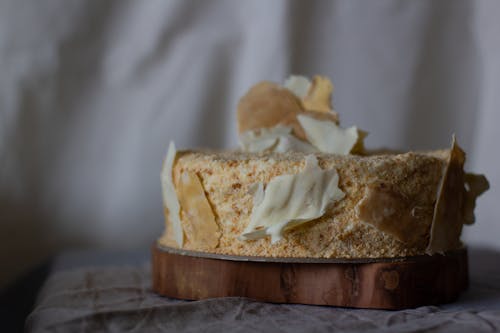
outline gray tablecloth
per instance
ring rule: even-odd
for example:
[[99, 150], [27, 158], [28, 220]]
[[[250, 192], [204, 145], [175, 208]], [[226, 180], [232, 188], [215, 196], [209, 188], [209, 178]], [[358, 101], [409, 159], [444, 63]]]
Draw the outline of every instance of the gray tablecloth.
[[191, 302], [163, 298], [152, 293], [149, 262], [139, 263], [138, 257], [131, 261], [132, 265], [123, 265], [127, 260], [116, 260], [114, 265], [86, 266], [90, 262], [84, 260], [80, 268], [75, 259], [58, 264], [56, 270], [47, 280], [38, 298], [37, 304], [26, 322], [27, 331], [42, 332], [130, 332], [252, 332], [256, 331], [273, 332], [420, 332], [492, 332], [500, 330], [500, 252], [478, 248], [470, 250], [471, 286], [456, 303], [439, 306], [428, 306], [400, 311], [352, 309], [319, 306], [266, 304], [242, 298], [225, 298]]

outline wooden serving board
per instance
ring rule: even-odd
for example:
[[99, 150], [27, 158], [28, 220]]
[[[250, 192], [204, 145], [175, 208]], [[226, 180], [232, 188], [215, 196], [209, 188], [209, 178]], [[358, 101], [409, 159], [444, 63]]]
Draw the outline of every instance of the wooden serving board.
[[267, 302], [280, 303], [294, 303], [362, 308], [395, 309], [413, 308], [418, 306], [453, 302], [468, 285], [468, 265], [466, 248], [450, 252], [443, 255], [423, 256], [388, 259], [357, 259], [351, 260], [249, 257], [228, 256], [181, 250], [154, 245], [152, 249], [152, 266], [153, 290], [161, 295], [179, 299], [196, 300], [219, 297], [239, 296]]

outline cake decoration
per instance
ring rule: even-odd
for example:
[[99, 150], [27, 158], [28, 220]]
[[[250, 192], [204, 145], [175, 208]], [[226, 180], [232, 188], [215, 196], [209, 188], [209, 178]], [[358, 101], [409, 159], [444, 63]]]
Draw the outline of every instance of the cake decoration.
[[349, 154], [357, 143], [360, 136], [356, 127], [342, 128], [334, 122], [326, 120], [318, 120], [309, 116], [299, 115], [297, 117], [306, 134], [308, 141], [320, 152], [345, 155]]
[[240, 100], [238, 104], [237, 110], [238, 130], [240, 134], [250, 130], [259, 130], [263, 128], [271, 128], [280, 125], [292, 127], [295, 135], [300, 138], [305, 138], [299, 123], [296, 119], [296, 115], [304, 111], [302, 104], [299, 98], [289, 90], [277, 84], [270, 82], [261, 82], [252, 87]]
[[283, 230], [292, 228], [323, 216], [329, 204], [342, 199], [345, 195], [338, 187], [339, 178], [335, 169], [323, 170], [319, 167], [317, 159], [313, 154], [305, 157], [305, 166], [302, 172], [292, 175], [282, 175], [274, 177], [265, 187], [260, 182], [254, 197], [254, 204], [249, 223], [241, 237], [245, 240], [262, 238], [271, 235], [271, 242], [275, 243], [281, 239]]
[[[324, 87], [325, 83], [317, 83], [316, 85], [308, 84], [308, 93], [302, 100], [300, 95], [296, 95], [293, 89], [297, 90], [297, 94], [302, 94], [305, 88], [303, 82], [307, 78], [294, 78], [293, 76], [288, 80], [290, 89], [275, 83], [264, 81], [253, 86], [240, 100], [237, 108], [238, 130], [240, 134], [249, 131], [259, 131], [264, 128], [271, 128], [280, 125], [287, 126], [292, 128], [292, 134], [300, 140], [307, 140], [305, 133], [297, 118], [299, 114], [307, 115], [319, 120], [327, 120], [338, 123], [338, 115], [335, 111], [331, 110], [330, 102], [326, 103], [322, 101], [325, 97]], [[321, 107], [312, 107], [308, 109], [303, 103], [307, 99], [314, 105], [318, 105]], [[318, 82], [324, 82], [329, 79], [322, 79]], [[330, 100], [331, 90], [328, 96], [328, 100]], [[314, 96], [309, 96], [310, 92]], [[317, 98], [321, 99], [316, 101]]]
[[489, 189], [489, 183], [485, 176], [477, 174], [469, 173], [465, 173], [464, 179], [465, 183], [465, 196], [464, 207], [463, 211], [464, 223], [469, 225], [475, 223], [475, 218], [474, 211], [476, 204], [476, 200], [478, 196], [479, 196]]
[[383, 232], [388, 234], [394, 237], [400, 241], [411, 245], [415, 244], [426, 231], [428, 227], [425, 222], [425, 218], [426, 214], [422, 214], [422, 210], [427, 208], [416, 206], [414, 198], [407, 197], [393, 186], [389, 186], [383, 183], [379, 182], [367, 186], [363, 197], [356, 208], [359, 219]]
[[307, 95], [309, 91], [311, 86], [311, 82], [307, 77], [296, 75], [291, 75], [290, 77], [286, 79], [283, 86], [289, 90], [300, 99], [303, 100]]
[[246, 152], [279, 152], [283, 153], [289, 151], [299, 151], [308, 153], [317, 152], [317, 149], [309, 143], [299, 139], [292, 135], [292, 128], [287, 126], [279, 125], [271, 128], [263, 128], [259, 130], [253, 130], [242, 133], [239, 138], [241, 149]]
[[442, 178], [437, 193], [437, 200], [434, 209], [432, 224], [431, 223], [429, 244], [426, 250], [428, 254], [441, 253], [452, 248], [456, 248], [460, 246], [460, 241], [459, 237], [463, 226], [463, 209], [465, 189], [464, 186], [464, 173], [463, 166], [465, 162], [465, 153], [457, 144], [455, 136], [453, 135], [451, 148], [449, 154]]
[[163, 196], [163, 202], [166, 209], [166, 214], [168, 217], [168, 221], [166, 221], [166, 226], [164, 235], [161, 237], [169, 244], [173, 239], [179, 247], [183, 247], [183, 234], [180, 216], [180, 205], [174, 185], [172, 174], [173, 172], [173, 167], [176, 157], [177, 151], [174, 142], [170, 142], [166, 157], [163, 166], [161, 174], [161, 180]]
[[293, 151], [335, 153], [335, 154], [364, 153], [364, 146], [363, 141], [368, 133], [358, 129], [354, 126], [344, 129], [339, 126], [338, 115], [331, 106], [331, 97], [333, 86], [328, 78], [320, 76], [315, 76], [312, 82], [301, 76], [292, 76], [285, 81], [284, 87], [271, 83], [265, 82], [255, 85], [241, 100], [238, 107], [238, 118], [240, 134], [240, 145], [244, 151], [253, 152], [280, 152]]
[[216, 248], [219, 242], [220, 234], [219, 228], [216, 222], [215, 217], [202, 185], [198, 177], [195, 173], [188, 171], [184, 171], [181, 175], [177, 185], [177, 191], [179, 200], [183, 215], [183, 229], [187, 239], [192, 242], [198, 244], [201, 248], [210, 249]]
[[[323, 76], [315, 75], [307, 93], [302, 100], [305, 110], [310, 111], [316, 111], [328, 113], [333, 112], [331, 101], [331, 97], [333, 92], [333, 85], [329, 79]], [[338, 117], [336, 113], [334, 114]]]

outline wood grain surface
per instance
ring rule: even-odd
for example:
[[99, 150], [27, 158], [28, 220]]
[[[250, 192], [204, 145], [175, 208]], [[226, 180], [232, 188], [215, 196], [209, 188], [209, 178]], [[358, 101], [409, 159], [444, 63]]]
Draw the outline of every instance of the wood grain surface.
[[425, 305], [453, 302], [468, 285], [468, 266], [466, 248], [441, 255], [411, 257], [405, 258], [372, 260], [365, 262], [361, 260], [326, 260], [312, 261], [296, 259], [287, 259], [267, 261], [263, 258], [243, 258], [218, 256], [206, 257], [193, 252], [176, 250], [153, 245], [152, 250], [152, 266], [153, 290], [161, 295], [178, 299], [196, 300], [219, 297], [237, 296], [246, 297], [261, 301], [277, 303], [294, 303], [363, 308], [394, 309], [410, 308]]

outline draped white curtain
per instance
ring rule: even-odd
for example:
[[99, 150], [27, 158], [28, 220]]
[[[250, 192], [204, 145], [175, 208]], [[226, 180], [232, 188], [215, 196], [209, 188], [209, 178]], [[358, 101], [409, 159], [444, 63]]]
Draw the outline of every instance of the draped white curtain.
[[493, 188], [479, 200], [476, 225], [465, 230], [465, 240], [499, 247], [500, 225], [498, 219], [500, 152], [496, 131], [500, 121], [500, 3], [495, 1], [187, 1], [77, 1], [59, 0], [25, 1], [7, 0], [0, 3], [0, 258], [14, 273], [64, 245], [80, 245], [118, 248], [148, 246], [163, 228], [159, 171], [168, 142], [173, 138], [179, 148], [198, 147], [232, 147], [236, 145], [235, 107], [240, 96], [253, 84], [261, 80], [283, 81], [290, 73], [310, 75], [323, 74], [330, 76], [335, 84], [334, 103], [344, 125], [356, 125], [371, 132], [366, 142], [369, 147], [382, 146], [405, 149], [431, 149], [448, 147], [453, 132], [468, 153], [467, 169], [487, 174]]

